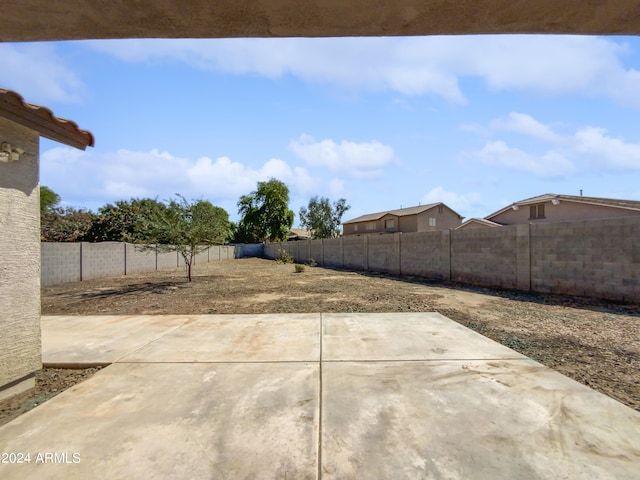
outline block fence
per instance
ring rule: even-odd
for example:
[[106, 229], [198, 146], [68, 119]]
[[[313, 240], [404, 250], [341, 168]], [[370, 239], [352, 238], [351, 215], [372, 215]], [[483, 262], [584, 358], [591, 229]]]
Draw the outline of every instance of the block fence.
[[482, 228], [429, 232], [352, 236], [338, 238], [266, 244], [264, 254], [267, 258], [278, 258], [280, 249], [286, 250], [299, 264], [314, 261], [323, 266], [422, 277], [430, 279], [537, 292], [567, 294], [630, 302], [640, 302], [640, 217], [624, 217], [612, 219], [568, 222], [537, 223], [490, 228]]
[[[177, 268], [185, 265], [182, 256], [176, 252], [144, 251], [138, 250], [133, 244], [117, 242], [83, 243], [61, 243], [41, 242], [41, 285], [46, 287], [57, 284], [160, 270]], [[262, 254], [262, 244], [255, 245], [230, 245], [212, 246], [195, 256], [195, 264], [201, 264], [249, 256], [257, 256]]]

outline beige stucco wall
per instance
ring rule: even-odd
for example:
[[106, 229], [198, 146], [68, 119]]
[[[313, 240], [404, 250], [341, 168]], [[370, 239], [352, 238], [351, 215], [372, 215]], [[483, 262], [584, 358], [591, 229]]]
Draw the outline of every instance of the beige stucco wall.
[[491, 218], [492, 221], [506, 225], [520, 224], [525, 223], [543, 223], [565, 221], [590, 220], [597, 220], [607, 218], [615, 218], [640, 215], [640, 212], [612, 207], [576, 203], [561, 200], [558, 205], [553, 205], [551, 201], [544, 202], [545, 218], [541, 219], [530, 220], [530, 205], [521, 206], [518, 210], [510, 209], [496, 216]]
[[397, 231], [404, 232], [418, 232], [418, 224], [417, 215], [408, 215], [406, 216], [399, 217], [399, 230]]
[[[443, 206], [442, 213], [440, 213], [437, 206], [417, 215], [417, 224], [419, 232], [445, 230], [454, 228], [458, 226], [462, 223], [459, 216], [446, 206]], [[436, 226], [429, 226], [429, 218], [436, 218]]]
[[[0, 268], [0, 399], [34, 386], [33, 373], [41, 367], [40, 302], [40, 255], [38, 161], [39, 141], [38, 133], [0, 117], [0, 142], [6, 141], [25, 150], [27, 154], [18, 162], [0, 163], [0, 251], [2, 255]], [[13, 387], [5, 388], [14, 383]]]

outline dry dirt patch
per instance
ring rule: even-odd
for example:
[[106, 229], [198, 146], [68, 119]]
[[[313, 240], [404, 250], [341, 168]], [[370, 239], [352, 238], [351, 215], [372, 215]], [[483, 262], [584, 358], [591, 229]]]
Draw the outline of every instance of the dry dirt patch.
[[293, 265], [255, 258], [216, 262], [194, 268], [194, 282], [187, 283], [182, 269], [60, 285], [42, 289], [42, 315], [264, 313], [367, 312], [438, 312], [613, 398], [640, 411], [640, 307], [574, 297], [523, 293], [425, 282], [418, 279], [307, 267], [303, 273], [295, 273]]

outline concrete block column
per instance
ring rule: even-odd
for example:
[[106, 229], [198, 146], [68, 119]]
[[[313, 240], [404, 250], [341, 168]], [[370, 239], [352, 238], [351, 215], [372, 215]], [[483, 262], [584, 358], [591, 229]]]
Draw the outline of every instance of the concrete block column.
[[521, 224], [516, 226], [516, 250], [515, 254], [516, 270], [516, 287], [518, 290], [529, 291], [531, 290], [531, 247], [530, 224]]
[[452, 275], [452, 257], [451, 253], [452, 249], [453, 235], [452, 230], [442, 230], [442, 246], [441, 250], [442, 254], [442, 277], [444, 281], [451, 281]]
[[394, 234], [394, 249], [396, 264], [393, 268], [395, 269], [392, 273], [402, 275], [402, 264], [401, 257], [402, 253], [401, 251], [402, 233], [398, 232]]

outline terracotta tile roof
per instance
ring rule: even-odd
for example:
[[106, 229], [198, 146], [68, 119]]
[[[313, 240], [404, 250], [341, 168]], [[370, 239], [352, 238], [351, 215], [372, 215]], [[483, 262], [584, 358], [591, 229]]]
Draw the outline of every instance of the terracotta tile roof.
[[549, 193], [537, 196], [518, 201], [489, 215], [484, 218], [489, 220], [494, 217], [510, 209], [515, 205], [522, 206], [530, 205], [555, 200], [595, 205], [614, 207], [631, 210], [640, 211], [640, 201], [636, 200], [613, 199], [609, 198], [591, 197]]
[[443, 203], [439, 202], [420, 206], [410, 207], [405, 208], [363, 215], [342, 223], [345, 224], [358, 223], [363, 222], [377, 220], [383, 217], [388, 214], [400, 217], [401, 216], [413, 215], [421, 213], [428, 210]]
[[88, 146], [94, 147], [94, 138], [91, 132], [80, 129], [75, 122], [55, 116], [51, 110], [45, 107], [28, 103], [17, 92], [0, 88], [0, 116], [38, 132], [42, 136], [58, 142], [84, 150]]

